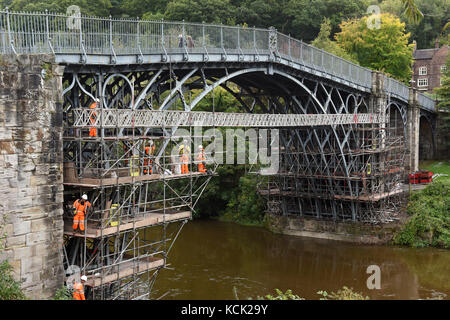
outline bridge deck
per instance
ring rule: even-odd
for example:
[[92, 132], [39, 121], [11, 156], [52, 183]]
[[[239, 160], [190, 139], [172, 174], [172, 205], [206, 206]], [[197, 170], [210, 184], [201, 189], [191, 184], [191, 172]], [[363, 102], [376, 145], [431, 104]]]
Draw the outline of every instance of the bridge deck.
[[[207, 64], [229, 62], [246, 64], [255, 63], [261, 66], [270, 63], [275, 63], [355, 88], [368, 92], [372, 89], [372, 71], [279, 32], [274, 29], [247, 28], [231, 26], [177, 22], [168, 22], [125, 19], [106, 19], [102, 17], [91, 17], [79, 16], [77, 26], [66, 28], [67, 21], [73, 21], [74, 16], [41, 12], [27, 13], [2, 10], [0, 12], [0, 54], [37, 54], [48, 53], [56, 55], [56, 63], [71, 65], [100, 65], [105, 66], [180, 63], [184, 64], [189, 62]], [[408, 103], [410, 89], [405, 85], [388, 77], [384, 88], [392, 96]], [[434, 100], [419, 92], [419, 102], [422, 107], [434, 113]], [[186, 45], [187, 36], [192, 39], [193, 45]], [[22, 23], [11, 23], [18, 20]], [[112, 30], [123, 30], [116, 33]]]

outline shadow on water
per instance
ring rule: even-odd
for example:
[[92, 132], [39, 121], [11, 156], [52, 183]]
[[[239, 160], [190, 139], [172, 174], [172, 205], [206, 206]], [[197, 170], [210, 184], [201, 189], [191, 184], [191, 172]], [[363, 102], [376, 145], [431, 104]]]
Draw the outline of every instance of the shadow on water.
[[[366, 246], [342, 242], [298, 237], [274, 234], [262, 228], [241, 226], [233, 223], [206, 220], [189, 222], [183, 229], [169, 256], [169, 262], [174, 270], [162, 270], [158, 277], [151, 298], [157, 298], [169, 290], [164, 299], [234, 299], [233, 286], [237, 288], [237, 293], [240, 299], [254, 298], [273, 292], [275, 288], [283, 290], [291, 289], [296, 294], [307, 299], [318, 299], [316, 292], [320, 290], [335, 291], [345, 285], [374, 299], [423, 299], [432, 297], [437, 294], [443, 294], [447, 300], [450, 296], [450, 251], [429, 248], [425, 249], [404, 248], [384, 246]], [[378, 265], [381, 269], [381, 290], [369, 290], [366, 285], [366, 281], [369, 276], [366, 272], [368, 265]]]

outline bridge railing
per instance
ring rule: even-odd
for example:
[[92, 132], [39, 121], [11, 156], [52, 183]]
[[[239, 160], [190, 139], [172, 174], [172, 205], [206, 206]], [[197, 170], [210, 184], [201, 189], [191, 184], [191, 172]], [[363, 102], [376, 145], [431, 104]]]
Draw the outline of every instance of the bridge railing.
[[281, 33], [277, 33], [277, 52], [285, 58], [316, 70], [324, 72], [340, 78], [360, 85], [367, 88], [371, 88], [372, 80], [372, 72], [370, 69], [359, 66], [351, 62], [320, 49], [316, 48], [301, 41]]
[[[290, 63], [297, 63], [312, 70], [312, 72], [319, 71], [350, 82], [370, 90], [372, 82], [372, 71], [341, 58], [280, 33], [273, 29], [264, 29], [195, 23], [160, 21], [144, 21], [137, 19], [117, 19], [109, 17], [69, 16], [65, 14], [42, 12], [13, 12], [3, 8], [0, 12], [0, 53], [41, 53], [95, 55], [108, 55], [112, 57], [119, 55], [131, 55], [183, 53], [187, 55], [196, 53], [209, 54], [236, 54], [243, 58], [243, 54], [262, 55], [277, 55], [285, 59]], [[385, 89], [393, 96], [408, 102], [409, 88], [396, 80], [389, 78], [385, 83]], [[434, 110], [434, 101], [419, 93], [420, 103], [429, 110]]]
[[423, 107], [423, 108], [433, 112], [436, 111], [435, 108], [436, 103], [435, 102], [432, 98], [420, 92], [418, 94], [418, 99], [419, 105]]

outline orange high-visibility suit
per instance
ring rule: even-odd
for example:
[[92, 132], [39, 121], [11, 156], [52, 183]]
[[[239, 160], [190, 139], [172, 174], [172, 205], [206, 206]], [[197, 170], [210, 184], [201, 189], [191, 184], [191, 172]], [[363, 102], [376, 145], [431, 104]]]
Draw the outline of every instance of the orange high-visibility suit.
[[150, 146], [152, 147], [145, 147], [145, 154], [149, 156], [144, 158], [144, 171], [143, 169], [144, 174], [152, 174], [152, 161], [150, 158], [154, 153], [155, 149], [155, 145]]
[[85, 215], [87, 211], [87, 209], [92, 206], [91, 205], [89, 201], [82, 200], [79, 199], [74, 202], [73, 207], [74, 209], [75, 207], [75, 214], [73, 222], [73, 230], [77, 229], [79, 224], [80, 231], [84, 231], [85, 229]]
[[[91, 128], [89, 132], [89, 136], [95, 137], [96, 135], [97, 137], [97, 129], [93, 126], [95, 123], [96, 114], [95, 111], [93, 111], [90, 117]], [[97, 105], [97, 103], [95, 102], [91, 104], [89, 108], [91, 109], [95, 109]]]
[[200, 153], [197, 158], [198, 161], [201, 161], [198, 164], [198, 171], [202, 173], [206, 173], [207, 172], [204, 161], [206, 160], [204, 153], [204, 149], [201, 149]]
[[181, 174], [185, 174], [189, 173], [188, 165], [189, 159], [189, 158], [187, 153], [183, 153], [180, 158], [181, 164]]
[[75, 282], [73, 288], [73, 299], [78, 300], [86, 300], [85, 298], [84, 291], [84, 287], [82, 283]]

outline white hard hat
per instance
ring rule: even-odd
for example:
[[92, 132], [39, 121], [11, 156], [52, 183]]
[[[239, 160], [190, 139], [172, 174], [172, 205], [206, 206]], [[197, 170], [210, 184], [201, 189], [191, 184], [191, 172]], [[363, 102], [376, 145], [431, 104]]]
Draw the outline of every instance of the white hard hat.
[[87, 281], [87, 277], [88, 276], [84, 275], [82, 276], [81, 277], [82, 282], [83, 281]]
[[203, 146], [201, 145], [198, 146], [199, 149], [203, 149]]
[[88, 200], [88, 198], [86, 194], [83, 194], [82, 197], [82, 199], [87, 200]]

